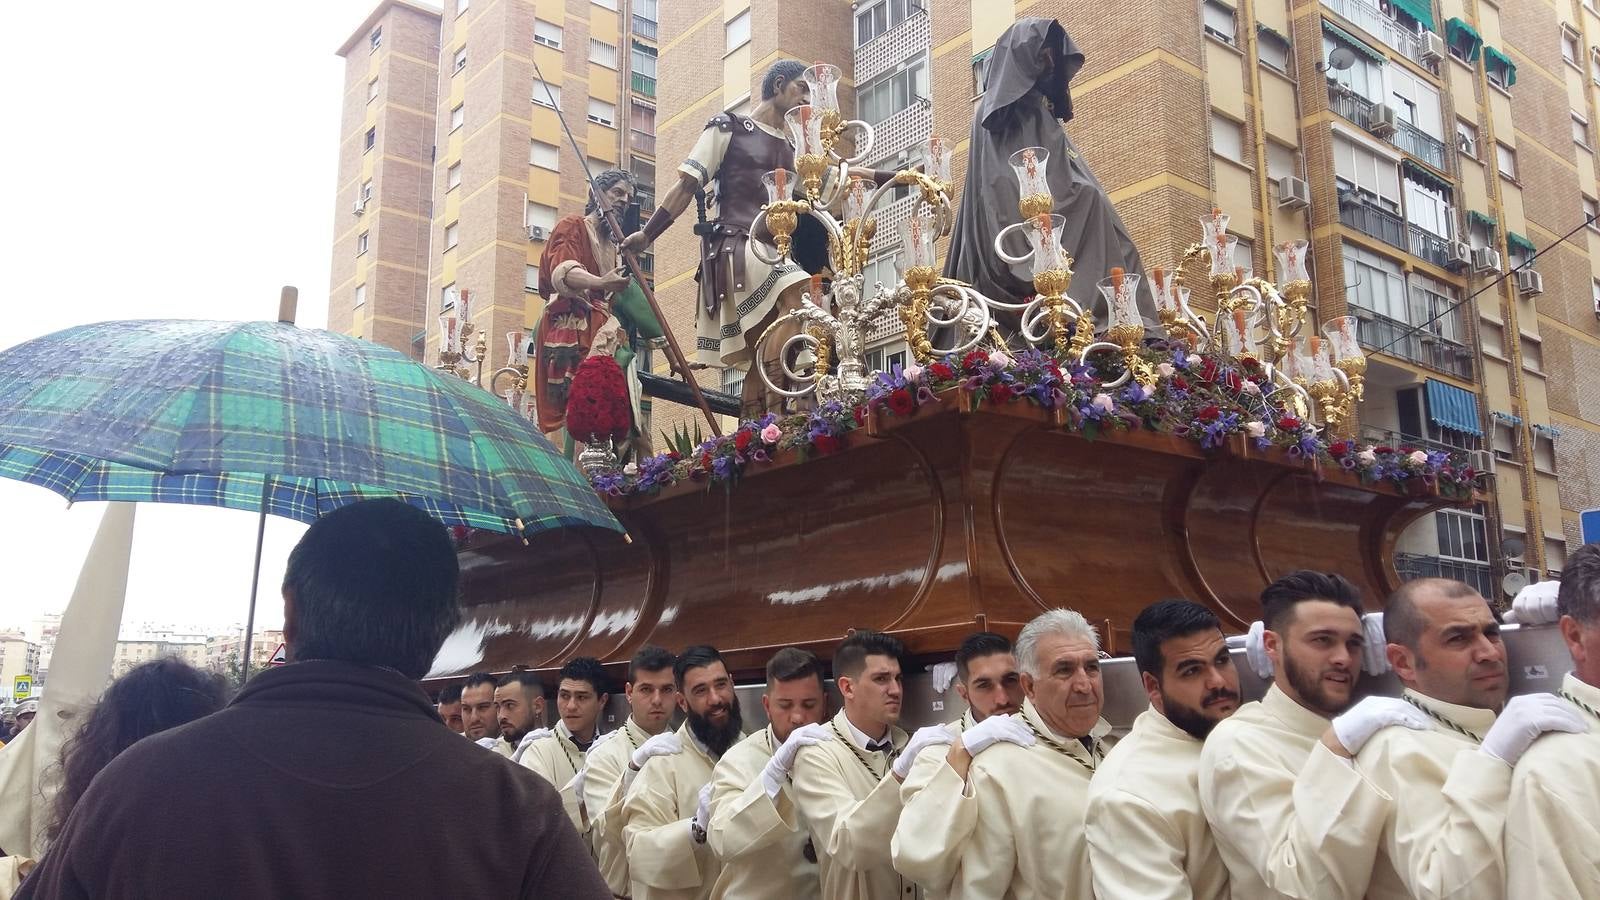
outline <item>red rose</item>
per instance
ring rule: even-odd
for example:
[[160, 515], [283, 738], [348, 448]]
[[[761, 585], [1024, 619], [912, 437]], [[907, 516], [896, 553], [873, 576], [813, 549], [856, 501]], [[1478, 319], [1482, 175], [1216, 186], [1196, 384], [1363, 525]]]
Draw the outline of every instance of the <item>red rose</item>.
[[1240, 365], [1247, 371], [1253, 372], [1259, 368], [1259, 361], [1253, 357], [1247, 356], [1238, 358]]
[[1347, 454], [1351, 448], [1349, 441], [1338, 441], [1329, 446], [1329, 454], [1335, 458], [1341, 458]]
[[1399, 448], [1399, 452], [1403, 455], [1408, 455], [1416, 451], [1412, 445], [1403, 445]]
[[889, 395], [887, 400], [890, 410], [896, 415], [903, 416], [908, 415], [914, 411], [916, 405], [914, 399], [909, 390], [905, 388], [898, 388]]
[[1207, 357], [1203, 361], [1199, 376], [1204, 382], [1211, 383], [1215, 382], [1218, 376], [1219, 368], [1215, 360], [1211, 358]]
[[747, 448], [752, 439], [752, 432], [745, 430], [740, 430], [735, 434], [734, 442], [736, 449], [741, 452]]
[[964, 356], [961, 364], [964, 371], [969, 374], [976, 374], [988, 360], [988, 356], [980, 351], [971, 351]]
[[1375, 448], [1374, 452], [1377, 454], [1390, 454], [1394, 453], [1394, 448], [1387, 446], [1380, 446]]
[[1215, 405], [1211, 405], [1201, 409], [1197, 414], [1196, 418], [1200, 421], [1205, 422], [1209, 422], [1217, 420], [1221, 414], [1219, 407]]
[[1234, 392], [1240, 391], [1242, 387], [1242, 381], [1241, 377], [1237, 371], [1229, 370], [1224, 377], [1224, 383], [1227, 388]]
[[990, 401], [996, 405], [1004, 404], [1010, 401], [1014, 397], [1015, 392], [1010, 385], [1003, 383], [998, 383], [991, 386], [988, 393]]
[[838, 438], [831, 435], [824, 434], [817, 436], [814, 440], [813, 445], [819, 454], [824, 455], [828, 455], [837, 452], [840, 448], [840, 442]]
[[1172, 388], [1179, 390], [1189, 390], [1190, 386], [1189, 382], [1181, 376], [1175, 374], [1170, 381]]
[[712, 456], [708, 453], [703, 453], [700, 459], [700, 466], [704, 469], [708, 471], [712, 468]]
[[953, 369], [948, 364], [942, 363], [935, 363], [929, 367], [929, 371], [934, 379], [941, 380], [948, 380], [953, 379], [955, 374]]
[[1290, 432], [1297, 432], [1301, 430], [1302, 424], [1300, 420], [1293, 416], [1282, 416], [1276, 423], [1277, 428], [1283, 431]]
[[598, 355], [584, 360], [574, 374], [569, 393], [566, 414], [566, 428], [576, 440], [610, 437], [617, 440], [626, 438], [630, 428], [632, 416], [624, 374], [611, 356]]
[[867, 408], [862, 405], [858, 405], [853, 408], [852, 413], [855, 422], [857, 426], [864, 426], [866, 421], [867, 413]]
[[674, 462], [681, 461], [682, 455], [678, 450], [670, 450], [667, 455], [670, 460]]

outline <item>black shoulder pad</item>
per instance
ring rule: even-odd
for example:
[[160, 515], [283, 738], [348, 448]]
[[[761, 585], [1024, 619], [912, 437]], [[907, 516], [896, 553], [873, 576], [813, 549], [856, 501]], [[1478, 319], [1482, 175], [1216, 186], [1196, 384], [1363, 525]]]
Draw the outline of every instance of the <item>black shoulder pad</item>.
[[732, 131], [734, 127], [734, 119], [731, 114], [724, 112], [715, 116], [708, 121], [706, 128], [715, 128], [721, 131], [728, 132]]

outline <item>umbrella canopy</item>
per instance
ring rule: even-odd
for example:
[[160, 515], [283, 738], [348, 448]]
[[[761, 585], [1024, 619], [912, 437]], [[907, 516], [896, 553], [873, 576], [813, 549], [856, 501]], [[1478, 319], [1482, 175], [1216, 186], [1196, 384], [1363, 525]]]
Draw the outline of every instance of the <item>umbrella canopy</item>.
[[506, 404], [468, 382], [429, 368], [392, 349], [336, 333], [277, 323], [144, 320], [97, 323], [61, 331], [0, 352], [0, 475], [47, 487], [70, 500], [174, 502], [262, 510], [284, 516], [308, 522], [341, 505], [382, 496], [417, 505], [444, 523], [518, 534], [578, 524], [623, 530], [575, 466]]

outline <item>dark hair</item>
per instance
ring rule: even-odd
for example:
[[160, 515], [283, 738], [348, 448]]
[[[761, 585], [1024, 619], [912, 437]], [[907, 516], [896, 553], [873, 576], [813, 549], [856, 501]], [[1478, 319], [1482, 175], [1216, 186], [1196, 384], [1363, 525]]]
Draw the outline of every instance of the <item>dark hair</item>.
[[705, 667], [723, 661], [718, 649], [708, 645], [694, 645], [687, 648], [678, 655], [674, 663], [673, 669], [675, 684], [681, 692], [683, 687], [684, 679], [688, 671], [695, 668]]
[[790, 682], [813, 677], [822, 685], [824, 680], [821, 662], [816, 655], [810, 651], [795, 647], [786, 647], [777, 651], [766, 664], [766, 682], [771, 685], [781, 682]]
[[492, 694], [493, 689], [499, 685], [500, 680], [490, 673], [484, 672], [478, 672], [468, 676], [461, 684], [461, 691], [463, 692], [486, 684], [490, 686]]
[[95, 776], [121, 752], [145, 737], [191, 722], [222, 709], [229, 695], [225, 679], [218, 673], [199, 670], [174, 657], [149, 661], [132, 669], [112, 683], [84, 719], [76, 734], [64, 743], [60, 754], [61, 784], [53, 800], [52, 818], [46, 834], [53, 841], [67, 822], [67, 818]]
[[1562, 569], [1557, 606], [1560, 615], [1570, 615], [1582, 625], [1600, 625], [1600, 542], [1593, 542], [1585, 545], [1570, 555]]
[[630, 662], [628, 677], [628, 683], [633, 683], [641, 673], [673, 669], [675, 664], [675, 657], [666, 649], [656, 645], [643, 645], [633, 656]]
[[1300, 570], [1281, 577], [1269, 584], [1260, 597], [1264, 625], [1269, 630], [1281, 632], [1288, 623], [1297, 604], [1309, 601], [1326, 601], [1350, 608], [1359, 616], [1363, 613], [1359, 592], [1353, 584], [1339, 574]]
[[445, 639], [462, 619], [457, 596], [458, 566], [454, 546], [445, 528], [420, 509], [392, 498], [359, 502], [335, 510], [311, 524], [289, 557], [282, 589], [294, 600], [290, 656], [296, 660], [327, 659], [394, 668], [409, 678], [420, 679], [427, 673]]
[[437, 703], [441, 705], [460, 702], [463, 688], [463, 684], [447, 684], [440, 690]]
[[807, 65], [799, 60], [791, 59], [783, 59], [772, 64], [766, 72], [763, 78], [761, 88], [761, 95], [763, 100], [768, 100], [776, 97], [782, 87], [798, 78], [807, 69]]
[[[626, 182], [636, 193], [637, 187], [635, 179], [630, 173], [619, 169], [609, 169], [594, 175], [594, 191], [603, 193], [619, 182]], [[598, 207], [595, 195], [592, 191], [585, 208], [585, 215], [592, 214]]]
[[1184, 637], [1203, 631], [1217, 630], [1220, 635], [1221, 623], [1217, 616], [1203, 605], [1184, 599], [1165, 599], [1149, 605], [1138, 614], [1132, 626], [1133, 653], [1138, 670], [1142, 673], [1150, 673], [1160, 680], [1164, 666], [1164, 660], [1161, 649], [1162, 644], [1169, 639]]
[[840, 645], [833, 656], [832, 667], [835, 678], [844, 677], [857, 678], [865, 670], [867, 657], [876, 655], [889, 656], [899, 661], [904, 655], [904, 645], [900, 640], [890, 635], [862, 628], [850, 634]]
[[518, 668], [513, 670], [504, 676], [496, 683], [496, 687], [506, 687], [514, 684], [519, 685], [526, 689], [531, 689], [536, 696], [542, 696], [544, 689], [543, 681], [537, 673], [527, 669]]
[[1446, 598], [1452, 599], [1479, 594], [1474, 587], [1453, 579], [1431, 577], [1417, 579], [1404, 583], [1390, 595], [1386, 604], [1383, 617], [1384, 635], [1386, 642], [1399, 644], [1416, 651], [1426, 626], [1424, 619], [1416, 604], [1418, 597], [1428, 591], [1436, 591]]
[[603, 666], [598, 659], [591, 657], [575, 657], [562, 666], [559, 673], [559, 679], [564, 680], [568, 679], [588, 682], [597, 695], [608, 694], [607, 684], [608, 680]]
[[1011, 641], [1002, 635], [992, 632], [985, 631], [970, 634], [962, 641], [955, 654], [955, 661], [959, 680], [965, 684], [968, 677], [968, 665], [971, 660], [990, 655], [1004, 653], [1012, 653], [1013, 649]]

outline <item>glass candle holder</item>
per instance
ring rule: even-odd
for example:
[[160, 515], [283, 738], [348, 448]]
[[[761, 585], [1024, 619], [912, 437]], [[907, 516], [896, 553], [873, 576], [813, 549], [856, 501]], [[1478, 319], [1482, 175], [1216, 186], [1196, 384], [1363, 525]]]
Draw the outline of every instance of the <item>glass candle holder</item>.
[[908, 269], [917, 267], [934, 268], [936, 259], [935, 244], [937, 236], [937, 229], [934, 223], [922, 216], [913, 216], [899, 224], [902, 247], [897, 260], [897, 267], [903, 276]]
[[841, 78], [841, 73], [838, 67], [823, 63], [818, 63], [806, 68], [799, 78], [809, 87], [809, 105], [816, 108], [818, 113], [839, 112], [838, 88]]
[[864, 179], [857, 177], [852, 177], [846, 190], [844, 202], [845, 221], [857, 221], [864, 218], [871, 195], [868, 182]]
[[441, 336], [440, 348], [442, 352], [459, 353], [461, 349], [461, 318], [452, 310], [439, 315], [439, 321]]
[[1234, 276], [1238, 274], [1234, 260], [1238, 242], [1236, 237], [1224, 234], [1220, 240], [1208, 244], [1211, 254], [1211, 262], [1209, 274], [1211, 277], [1224, 276]]
[[1329, 319], [1324, 325], [1322, 331], [1332, 359], [1335, 363], [1365, 356], [1358, 341], [1358, 319], [1352, 315]]
[[1119, 268], [1113, 268], [1110, 275], [1098, 282], [1098, 286], [1107, 303], [1108, 311], [1108, 331], [1119, 327], [1143, 329], [1143, 321], [1137, 306], [1137, 293], [1141, 277], [1135, 273], [1125, 273]]
[[1278, 282], [1280, 286], [1286, 286], [1291, 283], [1309, 281], [1308, 257], [1309, 243], [1304, 239], [1282, 242], [1273, 249], [1278, 267]]
[[506, 333], [508, 348], [508, 365], [515, 367], [526, 365], [528, 361], [528, 343], [526, 333], [520, 330], [513, 330]]
[[1253, 331], [1247, 319], [1245, 312], [1241, 309], [1224, 318], [1222, 335], [1224, 352], [1236, 358], [1243, 357], [1255, 357], [1257, 353]]
[[762, 181], [767, 193], [767, 201], [769, 203], [791, 200], [796, 183], [794, 172], [784, 169], [776, 169], [762, 175]]
[[1226, 236], [1231, 216], [1221, 212], [1220, 208], [1214, 208], [1211, 213], [1200, 217], [1199, 221], [1202, 229], [1202, 242], [1209, 247], [1215, 247], [1222, 238]]
[[1299, 338], [1291, 338], [1282, 362], [1283, 373], [1296, 383], [1303, 386], [1314, 379], [1315, 367], [1312, 359], [1307, 353], [1307, 342]]
[[1019, 210], [1026, 220], [1039, 215], [1050, 214], [1054, 209], [1047, 176], [1048, 151], [1040, 147], [1029, 147], [1015, 152], [1008, 159], [1018, 180], [1020, 191]]
[[1169, 315], [1178, 315], [1187, 303], [1189, 290], [1180, 286], [1175, 273], [1169, 271], [1162, 267], [1155, 267], [1151, 272], [1153, 296], [1158, 310]]
[[793, 147], [798, 169], [805, 169], [799, 162], [807, 157], [821, 157], [825, 150], [823, 142], [823, 116], [816, 107], [807, 104], [794, 107], [785, 116], [786, 127]]
[[922, 156], [924, 163], [924, 173], [933, 179], [943, 184], [950, 184], [952, 180], [952, 170], [953, 150], [942, 137], [935, 135], [928, 138], [922, 145]]
[[1060, 242], [1066, 219], [1060, 215], [1039, 215], [1024, 230], [1032, 251], [1031, 264], [1031, 274], [1036, 278], [1043, 272], [1066, 270], [1070, 267], [1070, 258]]
[[455, 293], [455, 314], [460, 317], [463, 323], [470, 321], [470, 312], [469, 312], [471, 292], [465, 289], [458, 289]]

